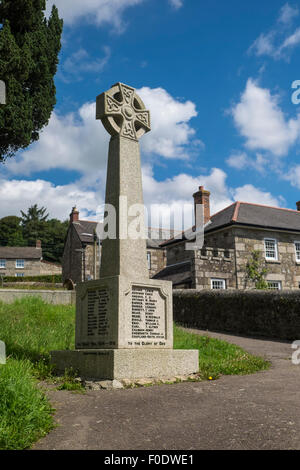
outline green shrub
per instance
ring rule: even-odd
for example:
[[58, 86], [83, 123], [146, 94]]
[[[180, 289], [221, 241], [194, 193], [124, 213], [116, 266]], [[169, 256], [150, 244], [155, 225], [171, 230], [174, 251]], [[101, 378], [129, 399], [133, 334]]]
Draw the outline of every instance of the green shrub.
[[47, 275], [29, 276], [19, 277], [9, 276], [5, 276], [3, 277], [3, 281], [4, 283], [9, 282], [7, 283], [22, 282], [35, 282], [56, 283], [62, 283], [62, 275], [57, 274], [55, 275]]
[[173, 294], [174, 321], [182, 325], [198, 328], [204, 330], [229, 332], [237, 334], [254, 335], [293, 341], [299, 339], [300, 335], [300, 292], [296, 291], [228, 291], [175, 290]]

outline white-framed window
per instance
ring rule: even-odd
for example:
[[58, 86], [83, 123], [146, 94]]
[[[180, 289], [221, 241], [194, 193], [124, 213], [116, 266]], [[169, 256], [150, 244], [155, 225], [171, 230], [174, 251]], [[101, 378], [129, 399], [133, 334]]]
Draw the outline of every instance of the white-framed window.
[[4, 259], [0, 259], [0, 269], [5, 269], [6, 267], [6, 260]]
[[16, 268], [19, 269], [24, 269], [25, 265], [25, 260], [23, 259], [17, 259], [16, 262]]
[[16, 273], [15, 276], [18, 277], [24, 277], [24, 273]]
[[151, 267], [151, 253], [148, 252], [147, 254], [147, 258], [148, 268], [150, 271]]
[[226, 288], [226, 280], [224, 279], [211, 279], [211, 289], [216, 290], [225, 290]]
[[282, 285], [281, 281], [267, 281], [268, 285], [268, 288], [272, 290], [280, 290], [282, 289]]
[[296, 261], [298, 263], [300, 263], [300, 241], [295, 241], [295, 245]]
[[266, 238], [264, 241], [265, 243], [265, 256], [266, 260], [273, 260], [277, 261], [278, 259], [278, 255], [277, 240], [275, 239]]

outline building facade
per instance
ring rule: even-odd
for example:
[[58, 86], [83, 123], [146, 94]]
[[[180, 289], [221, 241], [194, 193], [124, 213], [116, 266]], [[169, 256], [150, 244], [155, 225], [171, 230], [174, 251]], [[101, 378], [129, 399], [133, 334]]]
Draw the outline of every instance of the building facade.
[[0, 276], [3, 277], [10, 276], [17, 277], [38, 276], [43, 275], [62, 274], [62, 267], [57, 264], [44, 261], [42, 257], [42, 250], [40, 241], [38, 241], [36, 247], [0, 247]]
[[209, 198], [211, 194], [200, 187], [198, 192], [194, 194], [195, 204], [203, 204], [204, 210], [205, 233], [203, 247], [194, 251], [186, 250], [186, 239], [174, 238], [162, 244], [166, 251], [166, 266], [162, 271], [155, 275], [155, 278], [173, 281], [173, 288], [216, 289], [252, 289], [256, 286], [247, 273], [247, 265], [251, 261], [253, 252], [257, 250], [260, 254], [260, 269], [266, 269], [265, 279], [271, 289], [291, 289], [295, 290], [300, 288], [300, 201], [297, 205], [297, 210], [285, 209], [241, 202], [236, 202], [210, 217]]

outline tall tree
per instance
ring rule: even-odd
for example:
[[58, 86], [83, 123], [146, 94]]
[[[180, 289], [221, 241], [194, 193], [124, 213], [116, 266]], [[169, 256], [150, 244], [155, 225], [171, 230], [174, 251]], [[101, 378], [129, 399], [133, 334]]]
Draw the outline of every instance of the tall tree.
[[37, 240], [41, 240], [42, 244], [43, 254], [44, 259], [50, 261], [61, 262], [64, 248], [64, 244], [69, 224], [68, 221], [62, 222], [57, 219], [50, 219], [46, 208], [43, 207], [39, 208], [37, 204], [36, 204], [28, 208], [27, 213], [21, 211], [22, 216], [21, 223], [23, 237], [27, 246], [35, 246]]
[[28, 209], [27, 214], [21, 211], [22, 217], [21, 223], [23, 231], [23, 236], [29, 246], [34, 246], [38, 239], [42, 240], [44, 235], [46, 231], [46, 222], [48, 218], [48, 214], [46, 212], [46, 208], [42, 207], [38, 209], [37, 203]]
[[7, 91], [7, 104], [0, 107], [0, 162], [12, 156], [20, 149], [25, 148], [31, 143], [38, 140], [41, 129], [48, 124], [51, 113], [56, 103], [56, 91], [54, 79], [57, 69], [59, 52], [61, 48], [61, 38], [63, 22], [59, 17], [57, 8], [53, 6], [51, 15], [47, 21], [44, 14], [46, 6], [45, 0], [0, 0], [0, 22], [3, 26], [0, 30], [0, 79], [6, 83]]
[[25, 242], [23, 238], [21, 223], [21, 218], [16, 216], [8, 216], [0, 219], [0, 246], [24, 246]]

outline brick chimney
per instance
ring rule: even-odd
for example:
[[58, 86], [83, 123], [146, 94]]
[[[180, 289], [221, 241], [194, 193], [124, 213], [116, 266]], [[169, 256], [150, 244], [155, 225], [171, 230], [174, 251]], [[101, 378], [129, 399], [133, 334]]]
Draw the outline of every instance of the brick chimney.
[[74, 208], [73, 206], [72, 211], [70, 215], [70, 223], [77, 222], [79, 219], [79, 212], [75, 206]]
[[297, 210], [298, 211], [300, 212], [300, 202], [299, 200], [296, 204]]
[[204, 186], [200, 186], [198, 191], [194, 194], [193, 194], [195, 209], [195, 217], [196, 215], [196, 204], [200, 204], [204, 205], [204, 224], [206, 224], [210, 219], [210, 192], [204, 189]]
[[37, 249], [41, 249], [42, 248], [42, 244], [41, 240], [36, 240], [36, 247]]

